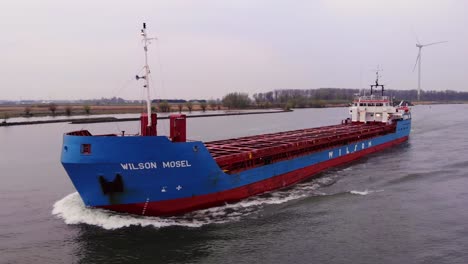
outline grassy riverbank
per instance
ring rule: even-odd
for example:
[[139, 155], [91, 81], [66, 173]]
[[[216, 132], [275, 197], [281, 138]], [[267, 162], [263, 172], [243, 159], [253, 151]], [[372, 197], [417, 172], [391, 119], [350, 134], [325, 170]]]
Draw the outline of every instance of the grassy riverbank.
[[[66, 104], [58, 105], [42, 104], [40, 105], [6, 105], [0, 106], [0, 119], [5, 119], [17, 117], [31, 117], [54, 116], [64, 116], [87, 115], [95, 115], [139, 113], [146, 111], [146, 105], [136, 104], [97, 105], [92, 105]], [[170, 112], [179, 112], [179, 105], [175, 104], [169, 104]], [[201, 111], [203, 110], [200, 104], [193, 104], [191, 111]], [[206, 108], [205, 111], [220, 110], [227, 110], [227, 108], [221, 106], [214, 108]], [[155, 103], [152, 107], [153, 111], [158, 111], [156, 104]], [[189, 112], [189, 109], [182, 107], [182, 112]]]
[[[9, 118], [22, 117], [33, 117], [56, 116], [61, 116], [65, 117], [81, 115], [108, 115], [119, 114], [140, 113], [146, 111], [146, 106], [141, 104], [125, 104], [103, 105], [64, 104], [46, 104], [24, 105], [16, 105], [0, 105], [0, 120], [8, 120]], [[153, 104], [152, 109], [159, 112], [181, 112], [185, 113], [193, 111], [203, 111], [204, 107], [206, 112], [224, 110], [237, 110], [235, 109], [230, 109], [221, 105], [217, 105], [216, 107], [209, 107], [194, 103], [189, 111], [186, 105], [174, 104], [168, 104], [169, 108], [164, 111], [159, 111], [157, 104]], [[467, 104], [468, 101], [452, 101], [448, 102], [436, 101], [417, 101], [412, 104], [419, 105], [448, 104]], [[311, 107], [345, 107], [349, 105], [341, 101], [337, 102], [330, 101], [332, 102], [323, 101], [320, 105], [315, 105]], [[248, 108], [258, 110], [263, 109], [268, 110], [268, 108], [252, 107]]]

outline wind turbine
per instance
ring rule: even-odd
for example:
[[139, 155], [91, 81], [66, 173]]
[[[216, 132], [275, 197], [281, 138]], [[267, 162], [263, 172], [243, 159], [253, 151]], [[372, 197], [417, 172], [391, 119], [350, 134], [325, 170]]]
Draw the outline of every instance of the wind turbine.
[[434, 43], [424, 44], [420, 44], [419, 40], [417, 39], [416, 47], [419, 48], [418, 55], [416, 59], [416, 62], [414, 66], [413, 71], [414, 72], [417, 64], [418, 66], [418, 85], [417, 100], [420, 101], [421, 83], [421, 54], [422, 48], [427, 46], [444, 43], [448, 41], [432, 42]]

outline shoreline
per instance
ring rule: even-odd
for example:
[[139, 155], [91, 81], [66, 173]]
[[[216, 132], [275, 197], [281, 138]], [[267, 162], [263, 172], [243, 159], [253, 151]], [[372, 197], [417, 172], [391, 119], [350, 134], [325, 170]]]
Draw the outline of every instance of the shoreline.
[[[47, 124], [52, 123], [64, 123], [68, 122], [71, 124], [80, 124], [97, 123], [118, 122], [139, 121], [141, 117], [122, 118], [118, 118], [110, 116], [109, 117], [81, 118], [68, 118], [52, 120], [23, 121], [15, 122], [1, 122], [0, 127], [27, 125]], [[244, 112], [227, 113], [215, 114], [210, 114], [186, 115], [186, 118], [215, 117], [220, 116], [230, 116], [247, 115], [262, 114], [266, 114], [285, 113], [294, 111], [292, 110], [278, 110], [276, 111], [266, 111]], [[161, 117], [157, 117], [157, 120], [169, 119], [169, 116], [163, 116]]]

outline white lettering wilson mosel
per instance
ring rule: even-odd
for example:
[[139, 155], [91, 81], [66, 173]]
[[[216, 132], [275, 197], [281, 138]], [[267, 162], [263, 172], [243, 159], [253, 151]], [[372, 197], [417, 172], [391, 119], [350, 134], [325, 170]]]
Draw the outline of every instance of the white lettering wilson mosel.
[[155, 162], [143, 162], [139, 163], [120, 163], [122, 169], [127, 170], [142, 170], [147, 169], [145, 170], [152, 169], [156, 169], [157, 167], [157, 163]]
[[[120, 166], [125, 170], [146, 170], [155, 169], [159, 168], [157, 162], [152, 161], [150, 162], [130, 163], [120, 163]], [[162, 167], [165, 168], [174, 168], [187, 167], [191, 167], [191, 164], [187, 161], [189, 160], [178, 160], [176, 161], [166, 161], [162, 162]]]
[[188, 160], [180, 160], [178, 161], [172, 161], [162, 162], [163, 164], [163, 168], [168, 168], [185, 167], [191, 167], [191, 164], [189, 164]]

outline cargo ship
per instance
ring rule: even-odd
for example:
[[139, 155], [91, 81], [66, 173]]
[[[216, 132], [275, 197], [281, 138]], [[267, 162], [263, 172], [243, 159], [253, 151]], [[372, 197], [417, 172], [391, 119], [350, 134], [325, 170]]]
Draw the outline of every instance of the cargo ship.
[[371, 153], [383, 150], [408, 140], [411, 127], [411, 109], [402, 104], [394, 105], [390, 97], [384, 95], [384, 86], [378, 83], [378, 72], [375, 84], [371, 85], [370, 94], [357, 94], [349, 109], [348, 117], [335, 125], [207, 142], [187, 140], [186, 127], [186, 116], [182, 114], [169, 115], [170, 135], [157, 135], [157, 115], [151, 112], [151, 105], [148, 79], [150, 71], [147, 61], [147, 53], [151, 38], [148, 38], [145, 24], [143, 24], [142, 34], [145, 54], [144, 76], [136, 76], [136, 80], [143, 80], [147, 93], [146, 112], [140, 115], [141, 131], [135, 135], [127, 135], [123, 133], [96, 135], [87, 130], [72, 131], [64, 134], [61, 160], [62, 164], [86, 206], [145, 216], [165, 216], [174, 215], [235, 202], [248, 197], [287, 187], [315, 176], [322, 171], [360, 158]]

